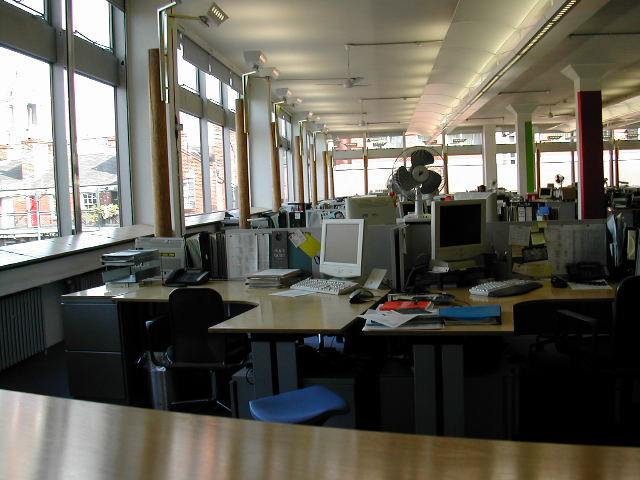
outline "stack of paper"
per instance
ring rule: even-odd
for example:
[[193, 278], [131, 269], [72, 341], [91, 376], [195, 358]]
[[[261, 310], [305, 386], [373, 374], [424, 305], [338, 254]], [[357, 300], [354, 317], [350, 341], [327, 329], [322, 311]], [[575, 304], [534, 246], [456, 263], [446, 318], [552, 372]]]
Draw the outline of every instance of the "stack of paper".
[[247, 276], [245, 283], [248, 287], [255, 288], [277, 288], [288, 287], [299, 280], [299, 276], [301, 272], [299, 269], [267, 269]]
[[416, 328], [435, 329], [442, 328], [442, 322], [437, 310], [415, 314], [405, 314], [394, 311], [382, 311], [369, 309], [365, 314], [359, 316], [367, 321], [367, 325], [374, 326], [380, 326], [389, 328], [406, 327], [410, 326]]

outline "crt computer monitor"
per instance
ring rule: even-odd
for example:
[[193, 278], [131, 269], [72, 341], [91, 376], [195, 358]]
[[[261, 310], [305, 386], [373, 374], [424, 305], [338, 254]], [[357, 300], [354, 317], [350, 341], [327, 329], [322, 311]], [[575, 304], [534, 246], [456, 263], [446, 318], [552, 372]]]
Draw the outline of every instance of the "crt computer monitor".
[[432, 258], [436, 260], [451, 261], [471, 259], [487, 251], [486, 232], [486, 200], [477, 199], [475, 200], [460, 200], [437, 202], [432, 202], [431, 215], [431, 228]]
[[351, 219], [364, 219], [367, 225], [392, 225], [396, 223], [397, 213], [394, 198], [388, 195], [384, 196], [377, 196], [370, 195], [366, 196], [357, 196], [346, 198], [346, 218]]
[[322, 229], [319, 271], [324, 274], [339, 278], [353, 278], [362, 276], [362, 256], [364, 232], [364, 219], [325, 219], [322, 224]]

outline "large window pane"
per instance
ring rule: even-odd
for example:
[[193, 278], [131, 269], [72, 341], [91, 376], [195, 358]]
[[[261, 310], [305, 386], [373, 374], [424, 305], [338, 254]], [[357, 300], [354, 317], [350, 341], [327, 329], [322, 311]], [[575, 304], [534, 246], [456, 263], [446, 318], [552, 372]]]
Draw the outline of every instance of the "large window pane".
[[229, 148], [230, 156], [229, 160], [230, 170], [230, 175], [226, 176], [229, 183], [229, 187], [231, 195], [228, 204], [228, 209], [236, 209], [239, 207], [238, 198], [239, 191], [238, 182], [238, 167], [236, 151], [237, 147], [237, 137], [235, 131], [229, 129]]
[[483, 184], [482, 155], [450, 155], [448, 158], [448, 173], [449, 177], [448, 182], [450, 193], [470, 191], [477, 191], [477, 187]]
[[[386, 190], [388, 181], [392, 173], [395, 160], [395, 158], [381, 158], [371, 159], [368, 160], [368, 185], [370, 191], [382, 190]], [[397, 162], [395, 167], [397, 167], [403, 164], [401, 162]]]
[[181, 159], [183, 182], [184, 216], [204, 213], [203, 187], [202, 168], [202, 159], [200, 139], [200, 123], [198, 118], [182, 112], [180, 114], [180, 123], [182, 124], [181, 139]]
[[626, 182], [630, 185], [635, 186], [640, 186], [640, 150], [635, 149], [631, 150], [621, 150], [619, 152], [619, 173], [620, 181]]
[[[110, 4], [105, 0], [74, 0], [72, 4], [73, 6], [73, 22], [74, 32], [80, 36], [108, 49], [112, 48]], [[61, 0], [63, 5], [64, 9], [64, 0]]]
[[38, 14], [44, 16], [45, 11], [44, 4], [44, 0], [4, 0], [9, 3], [18, 7], [30, 13], [34, 14]]
[[116, 227], [120, 225], [118, 180], [118, 164], [115, 131], [115, 92], [113, 87], [77, 74], [75, 78], [76, 113], [77, 144], [81, 198], [80, 203], [82, 214], [83, 231], [109, 227]]
[[183, 52], [181, 45], [177, 52], [177, 53], [178, 84], [197, 93], [198, 91], [198, 69], [183, 58]]
[[334, 178], [335, 196], [340, 197], [364, 194], [364, 178], [363, 159], [344, 159], [335, 161]]
[[206, 98], [211, 101], [219, 105], [221, 104], [221, 84], [220, 80], [213, 76], [205, 73], [206, 83]]
[[[549, 184], [555, 184], [555, 177], [559, 174], [565, 178], [563, 185], [569, 185], [571, 178], [571, 151], [565, 151], [563, 152], [541, 152], [540, 161], [540, 186], [545, 187]], [[604, 177], [608, 176], [606, 173]]]
[[236, 101], [239, 97], [239, 94], [232, 88], [225, 84], [224, 86], [226, 94], [225, 103], [224, 107], [231, 111], [235, 112], [236, 108]]
[[288, 202], [288, 151], [283, 148], [279, 148], [280, 174], [281, 198], [283, 204]]
[[210, 185], [211, 195], [211, 205], [212, 211], [222, 211], [226, 209], [225, 172], [223, 138], [223, 127], [212, 123], [208, 123], [207, 130], [209, 154]]
[[58, 235], [56, 208], [50, 82], [50, 66], [45, 63], [0, 47], [0, 49], [0, 135], [0, 245], [29, 241]]
[[497, 170], [497, 181], [498, 187], [506, 189], [508, 191], [517, 191], [517, 176], [516, 153], [508, 153], [504, 154], [496, 154]]

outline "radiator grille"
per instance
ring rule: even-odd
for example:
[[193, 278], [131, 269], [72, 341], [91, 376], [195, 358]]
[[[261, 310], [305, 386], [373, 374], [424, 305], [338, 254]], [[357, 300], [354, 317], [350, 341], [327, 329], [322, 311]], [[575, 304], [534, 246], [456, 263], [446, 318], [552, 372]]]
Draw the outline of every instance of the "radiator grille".
[[42, 305], [41, 290], [37, 288], [0, 298], [0, 371], [46, 349], [44, 320]]

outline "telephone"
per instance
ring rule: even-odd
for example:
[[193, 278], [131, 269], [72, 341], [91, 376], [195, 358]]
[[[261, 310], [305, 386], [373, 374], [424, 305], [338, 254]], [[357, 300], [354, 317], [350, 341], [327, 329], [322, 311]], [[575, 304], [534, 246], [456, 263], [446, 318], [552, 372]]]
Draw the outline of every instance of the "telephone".
[[566, 265], [569, 281], [582, 282], [586, 282], [603, 279], [606, 275], [606, 271], [604, 266], [597, 262], [578, 262], [576, 263], [571, 263]]
[[205, 283], [209, 280], [209, 272], [204, 270], [179, 268], [169, 273], [165, 280], [164, 284], [168, 286], [178, 286], [199, 285]]

